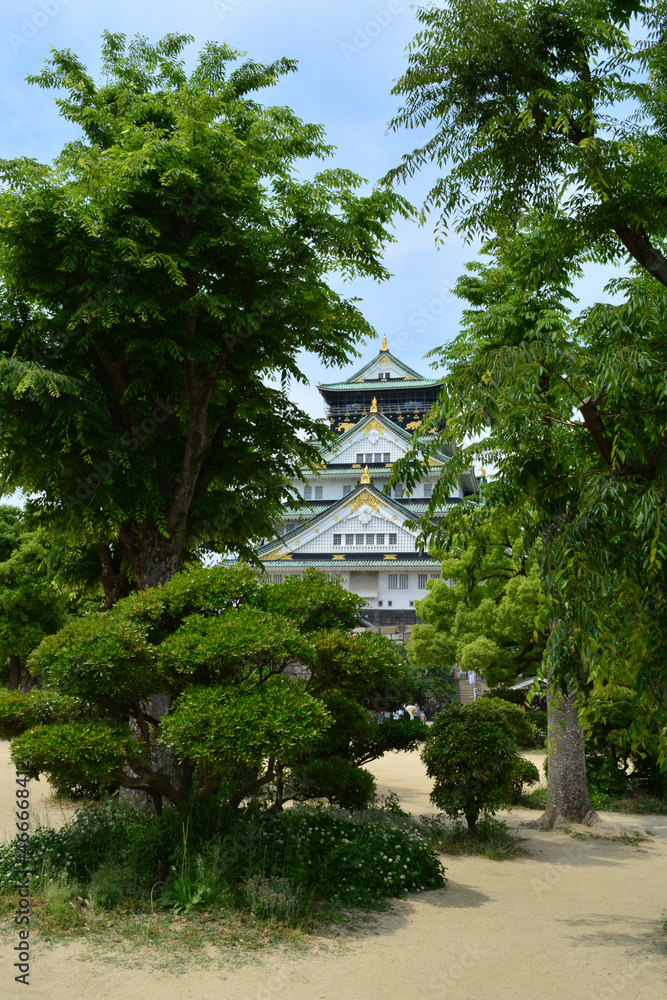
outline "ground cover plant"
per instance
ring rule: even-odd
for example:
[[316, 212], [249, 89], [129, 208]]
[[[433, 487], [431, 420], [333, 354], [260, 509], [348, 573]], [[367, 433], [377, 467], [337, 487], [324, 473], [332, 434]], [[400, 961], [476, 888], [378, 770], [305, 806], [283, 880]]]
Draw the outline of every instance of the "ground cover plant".
[[[75, 931], [87, 925], [84, 910], [118, 916], [169, 912], [178, 916], [209, 912], [214, 918], [239, 912], [262, 923], [305, 929], [335, 918], [343, 908], [378, 908], [387, 897], [402, 896], [405, 892], [441, 888], [446, 878], [436, 850], [409, 816], [382, 809], [350, 811], [327, 807], [299, 806], [279, 814], [262, 813], [254, 803], [235, 813], [217, 799], [192, 811], [188, 818], [170, 808], [159, 818], [147, 810], [108, 799], [102, 803], [86, 804], [62, 829], [37, 828], [31, 837], [32, 890], [53, 930]], [[0, 846], [0, 899], [13, 899], [17, 850], [12, 842]]]
[[441, 813], [434, 816], [425, 815], [420, 817], [420, 829], [427, 841], [439, 852], [451, 855], [478, 855], [494, 860], [504, 860], [520, 857], [525, 853], [516, 835], [509, 829], [505, 823], [487, 815], [478, 820], [473, 833], [461, 820], [448, 821]]

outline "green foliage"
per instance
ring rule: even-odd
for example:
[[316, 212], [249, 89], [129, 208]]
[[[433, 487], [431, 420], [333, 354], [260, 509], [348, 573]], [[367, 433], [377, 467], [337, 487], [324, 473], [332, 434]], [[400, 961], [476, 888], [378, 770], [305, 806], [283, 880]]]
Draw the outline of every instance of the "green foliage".
[[[612, 797], [620, 797], [632, 792], [640, 792], [667, 797], [667, 776], [660, 770], [659, 761], [661, 748], [666, 736], [660, 729], [645, 733], [640, 744], [630, 736], [638, 711], [636, 692], [619, 685], [608, 685], [592, 693], [587, 706], [587, 727], [585, 731], [586, 766], [589, 786], [600, 794]], [[640, 704], [639, 711], [644, 717], [650, 716], [650, 709]]]
[[[665, 79], [662, 3], [611, 5], [563, 0], [546, 7], [536, 0], [454, 0], [445, 6], [424, 8], [417, 14], [423, 28], [410, 50], [408, 70], [394, 88], [406, 101], [394, 125], [425, 126], [435, 119], [438, 129], [426, 145], [408, 156], [392, 176], [406, 176], [430, 160], [447, 167], [447, 175], [437, 182], [426, 203], [441, 210], [443, 228], [452, 222], [468, 235], [483, 233], [490, 263], [473, 263], [455, 290], [467, 303], [461, 334], [435, 354], [448, 372], [447, 395], [435, 410], [431, 421], [447, 428], [447, 438], [467, 442], [447, 465], [422, 524], [432, 542], [446, 529], [428, 527], [451, 484], [477, 458], [497, 468], [473, 521], [501, 523], [522, 509], [541, 545], [545, 594], [541, 615], [550, 678], [565, 690], [591, 692], [611, 682], [629, 685], [637, 695], [630, 736], [636, 747], [664, 713], [667, 523], [664, 519], [667, 443], [664, 433], [667, 260], [662, 249], [667, 229], [667, 208], [663, 197], [665, 162]], [[572, 285], [586, 263], [623, 259], [628, 252], [636, 263], [630, 277], [609, 284], [616, 297], [572, 317]], [[411, 487], [415, 468], [411, 454], [395, 473]], [[659, 748], [663, 768], [667, 749]]]
[[459, 819], [448, 823], [440, 813], [434, 816], [425, 815], [420, 817], [420, 830], [431, 845], [440, 852], [457, 856], [464, 855], [476, 855], [486, 857], [492, 860], [505, 860], [518, 857], [525, 854], [515, 836], [502, 821], [495, 820], [490, 816], [484, 816], [477, 823], [473, 834]]
[[[27, 527], [25, 517], [20, 509], [0, 504], [0, 663], [15, 656], [23, 665], [28, 654], [37, 646], [44, 636], [56, 630], [63, 624], [67, 599], [55, 586], [50, 568], [47, 536], [43, 529]], [[20, 678], [16, 676], [9, 681], [16, 686]]]
[[446, 552], [440, 552], [442, 560], [442, 579], [428, 582], [429, 592], [417, 605], [417, 613], [424, 623], [413, 627], [408, 653], [412, 663], [425, 667], [443, 664], [482, 673], [488, 685], [512, 683], [521, 675], [537, 671], [544, 648], [543, 641], [535, 641], [535, 623], [542, 601], [542, 585], [538, 576], [539, 565], [536, 551], [528, 542], [526, 529], [520, 516], [515, 515], [496, 523], [478, 525], [451, 533], [447, 539]]
[[29, 81], [58, 94], [57, 109], [76, 134], [50, 167], [21, 157], [1, 164], [4, 190], [0, 199], [0, 256], [2, 332], [0, 336], [0, 453], [5, 491], [19, 486], [40, 497], [30, 502], [99, 549], [107, 600], [111, 604], [136, 584], [141, 589], [168, 579], [182, 564], [208, 550], [252, 554], [254, 542], [271, 535], [292, 480], [320, 460], [320, 444], [330, 441], [329, 427], [290, 402], [285, 389], [268, 383], [266, 373], [275, 374], [279, 386], [304, 378], [296, 360], [301, 351], [313, 352], [324, 366], [344, 364], [355, 353], [353, 343], [371, 332], [353, 300], [333, 291], [330, 276], [387, 278], [381, 258], [394, 214], [412, 214], [403, 198], [377, 187], [362, 194], [363, 179], [345, 169], [318, 170], [307, 181], [296, 178], [300, 165], [324, 160], [332, 154], [321, 126], [302, 122], [289, 108], [260, 105], [256, 92], [275, 85], [296, 69], [294, 61], [245, 62], [227, 45], [208, 42], [187, 74], [182, 56], [191, 36], [171, 34], [157, 42], [104, 32], [101, 79], [97, 82], [70, 50], [53, 50], [44, 68]]
[[285, 677], [273, 677], [264, 683], [256, 683], [246, 688], [241, 685], [222, 687], [190, 687], [177, 701], [173, 710], [162, 722], [161, 741], [181, 758], [215, 771], [224, 772], [236, 766], [260, 769], [266, 758], [277, 758], [288, 765], [297, 754], [308, 750], [327, 722], [327, 713], [323, 704], [309, 695], [301, 684]]
[[[350, 814], [332, 809], [300, 807], [258, 820], [251, 811], [232, 817], [226, 810], [199, 807], [185, 824], [175, 811], [167, 812], [160, 823], [148, 812], [110, 802], [94, 808], [85, 807], [61, 829], [37, 828], [30, 839], [35, 888], [52, 882], [77, 883], [102, 906], [115, 906], [127, 899], [146, 904], [156, 883], [163, 883], [162, 904], [179, 912], [191, 912], [205, 905], [210, 909], [231, 898], [257, 913], [288, 921], [307, 910], [311, 898], [344, 905], [377, 906], [385, 896], [401, 896], [407, 890], [434, 889], [445, 885], [444, 872], [436, 854], [407, 818], [376, 810]], [[14, 892], [17, 860], [14, 844], [0, 845], [0, 893]]]
[[306, 570], [302, 576], [289, 578], [277, 587], [271, 587], [263, 589], [260, 606], [269, 611], [276, 611], [298, 623], [300, 631], [306, 633], [334, 629], [350, 630], [356, 627], [356, 614], [363, 606], [363, 601], [355, 595], [339, 586], [339, 590], [323, 592], [322, 588], [317, 586], [318, 574], [316, 570]]
[[128, 728], [101, 719], [39, 726], [22, 734], [12, 742], [11, 756], [14, 761], [29, 761], [31, 772], [36, 775], [42, 773], [61, 790], [97, 788], [117, 783], [119, 770], [127, 763], [131, 766], [141, 759], [141, 750], [136, 739]]
[[422, 752], [422, 757], [428, 774], [435, 782], [430, 796], [435, 805], [453, 819], [464, 814], [470, 832], [474, 833], [479, 815], [493, 813], [503, 805], [511, 805], [515, 790], [514, 783], [521, 780], [517, 770], [519, 758], [516, 740], [515, 720], [507, 711], [511, 706], [488, 699], [480, 699], [468, 705], [453, 704], [445, 707], [437, 717]]
[[66, 693], [100, 704], [109, 699], [125, 707], [140, 698], [147, 698], [156, 688], [158, 680], [154, 657], [146, 641], [144, 631], [139, 625], [122, 619], [118, 614], [110, 613], [94, 614], [71, 620], [59, 632], [47, 637], [30, 658], [30, 667], [46, 684]]
[[429, 161], [448, 169], [434, 184], [424, 206], [441, 212], [439, 226], [444, 233], [451, 224], [468, 236], [514, 229], [528, 206], [542, 215], [559, 215], [559, 228], [587, 257], [605, 261], [623, 259], [628, 252], [665, 285], [667, 265], [659, 245], [667, 229], [667, 209], [662, 195], [667, 179], [664, 154], [665, 142], [663, 26], [664, 8], [661, 1], [604, 4], [596, 0], [555, 0], [547, 5], [538, 0], [452, 0], [444, 6], [428, 5], [416, 11], [420, 29], [409, 49], [408, 66], [392, 91], [405, 101], [392, 126], [430, 129], [431, 137], [387, 176], [405, 179]]
[[344, 815], [334, 810], [301, 808], [286, 811], [260, 828], [258, 840], [252, 844], [242, 863], [247, 864], [249, 873], [259, 872], [268, 877], [284, 877], [313, 889], [319, 898], [336, 900], [346, 905], [375, 905], [385, 896], [400, 896], [407, 890], [434, 889], [444, 886], [444, 874], [435, 852], [425, 842], [416, 830], [392, 824], [387, 813], [385, 822], [379, 821], [377, 812]]
[[[59, 632], [46, 638], [30, 659], [30, 666], [63, 695], [92, 703], [89, 723], [42, 715], [34, 720], [46, 723], [21, 737], [18, 746], [29, 755], [36, 774], [43, 770], [59, 788], [125, 787], [147, 791], [159, 805], [162, 796], [182, 810], [216, 793], [236, 809], [249, 796], [274, 794], [276, 810], [287, 800], [323, 797], [342, 805], [360, 807], [373, 800], [373, 780], [360, 766], [390, 750], [415, 748], [422, 738], [421, 727], [379, 726], [370, 712], [376, 698], [393, 691], [398, 701], [405, 696], [405, 666], [387, 638], [374, 634], [352, 635], [341, 626], [355, 627], [350, 595], [335, 581], [315, 572], [308, 575], [308, 598], [302, 586], [268, 584], [246, 566], [193, 569], [174, 576], [166, 585], [129, 596], [109, 611], [73, 619]], [[120, 728], [121, 719], [129, 719], [135, 731]]]
[[15, 691], [11, 692], [0, 691], [0, 739], [10, 740], [35, 726], [89, 719], [96, 716], [96, 709], [91, 705], [75, 697], [48, 690], [33, 690], [25, 693]]

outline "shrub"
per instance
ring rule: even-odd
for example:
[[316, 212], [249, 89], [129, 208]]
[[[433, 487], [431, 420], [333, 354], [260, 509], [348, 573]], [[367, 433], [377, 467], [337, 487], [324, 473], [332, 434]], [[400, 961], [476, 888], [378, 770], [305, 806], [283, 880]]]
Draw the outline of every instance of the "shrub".
[[[99, 807], [85, 807], [59, 831], [38, 827], [30, 841], [30, 857], [36, 885], [75, 884], [102, 907], [112, 907], [131, 897], [146, 902], [157, 883], [162, 884], [161, 903], [181, 913], [237, 901], [262, 914], [287, 921], [307, 913], [312, 897], [335, 904], [375, 906], [385, 897], [400, 895], [407, 890], [432, 889], [445, 885], [444, 872], [434, 849], [426, 843], [409, 817], [376, 810], [354, 813], [328, 808], [297, 807], [274, 817], [250, 808], [240, 816], [224, 809], [193, 812], [189, 825], [174, 809], [164, 813], [160, 823], [150, 812], [108, 801]], [[0, 845], [0, 893], [14, 892], [17, 858], [14, 843]]]
[[473, 834], [480, 813], [494, 813], [501, 805], [511, 805], [519, 758], [514, 717], [504, 709], [513, 707], [492, 699], [480, 699], [468, 705], [455, 704], [445, 707], [435, 722], [422, 752], [428, 775], [436, 781], [430, 799], [451, 818], [465, 816], [469, 831]]

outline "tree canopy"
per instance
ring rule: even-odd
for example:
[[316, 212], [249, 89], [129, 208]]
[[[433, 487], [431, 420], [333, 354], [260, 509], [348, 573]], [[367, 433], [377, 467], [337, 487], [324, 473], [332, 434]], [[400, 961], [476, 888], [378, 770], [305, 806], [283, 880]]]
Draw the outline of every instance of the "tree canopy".
[[364, 180], [346, 169], [323, 169], [310, 180], [296, 180], [297, 164], [331, 155], [322, 126], [304, 123], [289, 108], [262, 106], [255, 96], [295, 69], [294, 61], [243, 62], [229, 46], [207, 43], [189, 74], [181, 56], [190, 36], [168, 35], [157, 43], [104, 33], [101, 82], [96, 82], [72, 51], [58, 49], [31, 82], [56, 91], [59, 113], [80, 132], [50, 167], [25, 158], [0, 163], [0, 207], [0, 454], [3, 490], [21, 488], [40, 497], [31, 504], [81, 532], [97, 547], [108, 604], [130, 591], [165, 582], [189, 556], [206, 548], [251, 556], [252, 542], [270, 535], [290, 480], [318, 461], [328, 430], [288, 400], [287, 380], [304, 380], [296, 359], [301, 349], [315, 353], [324, 365], [343, 365], [354, 353], [354, 342], [371, 331], [354, 302], [331, 289], [330, 275], [387, 277], [381, 258], [394, 212], [409, 213], [406, 201], [384, 189], [360, 195]]
[[[369, 709], [393, 690], [396, 705], [405, 694], [404, 670], [390, 640], [373, 633], [353, 634], [360, 600], [318, 572], [277, 585], [264, 582], [256, 571], [242, 567], [197, 569], [175, 575], [167, 584], [123, 598], [109, 611], [76, 618], [41, 643], [29, 663], [55, 698], [38, 700], [31, 710], [30, 695], [7, 696], [0, 710], [0, 735], [15, 736], [11, 752], [61, 788], [98, 789], [118, 787], [146, 791], [160, 806], [163, 797], [182, 810], [217, 793], [234, 808], [247, 796], [273, 788], [277, 809], [285, 800], [323, 797], [349, 805], [365, 804], [373, 794], [374, 782], [359, 766], [390, 749], [409, 749], [422, 739], [422, 725], [383, 727], [369, 717]], [[303, 615], [303, 598], [307, 590], [311, 615]]]
[[413, 627], [408, 651], [411, 662], [420, 665], [442, 664], [480, 672], [491, 687], [510, 685], [521, 675], [527, 676], [538, 672], [544, 651], [544, 641], [536, 641], [536, 620], [540, 613], [543, 594], [538, 555], [528, 543], [522, 515], [516, 514], [493, 523], [477, 525], [472, 535], [461, 532], [449, 535], [446, 551], [438, 553], [442, 559], [442, 579], [428, 583], [429, 593], [415, 605], [422, 623]]
[[43, 529], [26, 527], [24, 513], [18, 508], [6, 505], [0, 507], [0, 666], [8, 668], [8, 687], [15, 690], [19, 685], [26, 691], [31, 685], [31, 677], [26, 668], [27, 656], [47, 634], [54, 632], [64, 624], [68, 597], [54, 585], [53, 573], [49, 565], [49, 554], [47, 540]]
[[528, 209], [556, 217], [554, 223], [588, 259], [617, 260], [628, 254], [662, 284], [667, 286], [667, 261], [661, 243], [667, 232], [667, 168], [664, 99], [666, 69], [664, 35], [665, 3], [659, 0], [643, 4], [632, 0], [451, 0], [444, 6], [429, 5], [416, 11], [421, 28], [408, 49], [408, 66], [392, 90], [405, 102], [391, 124], [396, 128], [434, 128], [429, 138], [388, 175], [389, 180], [409, 177], [424, 164], [434, 162], [445, 171], [429, 193], [425, 207], [440, 212], [439, 228], [444, 234], [451, 225], [468, 236], [512, 228]]

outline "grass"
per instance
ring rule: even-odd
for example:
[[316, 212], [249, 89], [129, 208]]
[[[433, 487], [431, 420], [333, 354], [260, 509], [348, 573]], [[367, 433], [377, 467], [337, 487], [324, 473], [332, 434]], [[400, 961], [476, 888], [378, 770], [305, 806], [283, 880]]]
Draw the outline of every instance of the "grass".
[[475, 834], [471, 834], [462, 821], [448, 821], [441, 815], [420, 817], [420, 831], [433, 847], [442, 853], [452, 855], [462, 855], [481, 856], [494, 860], [506, 860], [519, 857], [525, 853], [517, 838], [508, 828], [505, 823], [489, 817], [483, 818], [478, 821]]
[[[32, 898], [31, 928], [40, 943], [57, 943], [84, 937], [90, 948], [89, 958], [115, 960], [118, 953], [133, 954], [135, 966], [150, 966], [175, 972], [182, 971], [203, 948], [208, 956], [223, 965], [244, 955], [282, 946], [303, 948], [312, 934], [326, 934], [328, 915], [314, 912], [298, 921], [285, 922], [272, 915], [260, 915], [231, 906], [185, 914], [133, 905], [128, 899], [112, 910], [105, 909], [93, 900], [81, 895], [82, 887], [61, 877], [43, 883]], [[0, 937], [11, 943], [16, 935], [13, 917], [16, 902], [12, 895], [0, 897]], [[338, 922], [347, 919], [339, 914]]]

